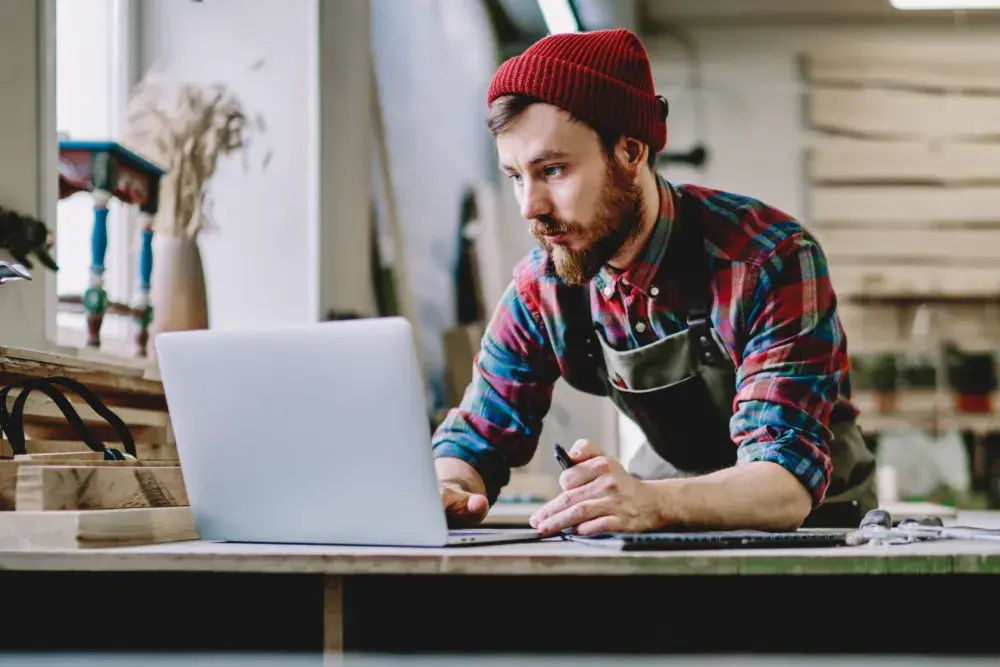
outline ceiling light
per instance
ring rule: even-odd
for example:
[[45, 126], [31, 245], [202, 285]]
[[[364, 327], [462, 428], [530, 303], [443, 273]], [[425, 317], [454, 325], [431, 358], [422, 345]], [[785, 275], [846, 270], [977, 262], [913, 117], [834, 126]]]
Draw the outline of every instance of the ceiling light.
[[574, 32], [579, 32], [580, 28], [575, 11], [568, 0], [537, 0], [550, 34]]
[[991, 9], [1000, 9], [1000, 0], [890, 0], [890, 4], [897, 9], [904, 10], [968, 10]]

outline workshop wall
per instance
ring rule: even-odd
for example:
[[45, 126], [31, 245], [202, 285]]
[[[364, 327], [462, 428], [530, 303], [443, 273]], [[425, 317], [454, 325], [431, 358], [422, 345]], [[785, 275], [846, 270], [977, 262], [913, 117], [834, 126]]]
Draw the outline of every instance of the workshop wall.
[[[432, 409], [444, 408], [445, 333], [456, 325], [455, 270], [459, 248], [459, 232], [463, 194], [469, 189], [490, 188], [498, 178], [491, 138], [483, 122], [485, 94], [498, 60], [487, 13], [481, 3], [455, 3], [438, 0], [374, 0], [372, 7], [372, 52], [378, 75], [378, 91], [398, 223], [401, 230], [406, 273], [399, 288], [409, 290], [413, 300], [421, 354], [428, 380], [428, 391]], [[485, 306], [490, 313], [495, 303]]]
[[[250, 156], [251, 169], [246, 173], [241, 159], [222, 161], [211, 186], [217, 229], [200, 236], [211, 326], [222, 328], [259, 325], [265, 322], [302, 323], [316, 320], [314, 265], [311, 261], [315, 216], [311, 209], [310, 170], [315, 168], [310, 151], [316, 140], [310, 119], [314, 105], [315, 41], [308, 37], [317, 31], [313, 0], [215, 0], [203, 3], [149, 0], [139, 3], [141, 71], [153, 68], [173, 81], [206, 84], [220, 82], [230, 87], [253, 113], [263, 114], [268, 134]], [[260, 168], [265, 147], [273, 149], [273, 158], [265, 171]]]
[[[55, 14], [49, 0], [20, 0], [0, 3], [0, 83], [4, 92], [0, 110], [0, 206], [46, 221], [51, 231], [55, 231], [55, 201], [57, 188], [54, 63], [42, 58], [46, 50], [40, 40], [54, 40]], [[0, 290], [0, 344], [41, 349], [47, 347], [47, 338], [55, 334], [55, 274], [34, 261], [33, 280], [10, 283]], [[0, 258], [14, 262], [5, 252]], [[54, 50], [54, 41], [48, 47]]]
[[[803, 220], [827, 247], [834, 283], [842, 294], [841, 313], [853, 355], [882, 355], [877, 362], [892, 361], [891, 395], [879, 391], [885, 369], [855, 365], [855, 397], [863, 411], [862, 427], [872, 432], [926, 429], [932, 435], [953, 429], [981, 435], [997, 430], [996, 404], [980, 414], [957, 414], [955, 392], [945, 391], [948, 356], [923, 360], [920, 345], [934, 345], [935, 336], [952, 337], [962, 347], [995, 355], [1000, 335], [996, 307], [988, 302], [997, 296], [995, 192], [984, 180], [1000, 179], [995, 147], [978, 141], [957, 147], [965, 157], [953, 157], [955, 143], [939, 140], [983, 131], [979, 126], [997, 121], [984, 105], [997, 105], [995, 96], [892, 89], [885, 79], [904, 76], [908, 69], [933, 77], [928, 58], [940, 53], [950, 61], [969, 57], [969, 77], [986, 76], [999, 65], [1000, 26], [919, 26], [827, 25], [696, 27], [688, 34], [700, 57], [701, 94], [691, 94], [691, 71], [686, 51], [668, 36], [646, 35], [657, 86], [672, 102], [668, 150], [683, 151], [700, 142], [708, 148], [709, 160], [702, 170], [673, 164], [661, 170], [668, 178], [752, 195]], [[859, 122], [890, 136], [922, 123], [912, 145], [877, 146], [858, 142]], [[903, 171], [921, 168], [937, 172], [917, 190], [899, 191]], [[974, 469], [989, 467], [992, 455], [972, 453]], [[918, 262], [932, 257], [951, 266], [922, 270]], [[911, 382], [924, 390], [895, 392], [897, 382]], [[915, 365], [905, 372], [896, 365], [916, 356]], [[915, 462], [919, 450], [910, 446], [905, 457]], [[622, 445], [627, 450], [638, 435], [633, 431]], [[878, 154], [878, 160], [865, 160], [864, 150]], [[857, 172], [845, 182], [843, 169]], [[939, 375], [928, 383], [925, 370]], [[938, 301], [930, 312], [924, 300]], [[961, 259], [973, 256], [978, 266]], [[929, 461], [923, 471], [940, 465]]]

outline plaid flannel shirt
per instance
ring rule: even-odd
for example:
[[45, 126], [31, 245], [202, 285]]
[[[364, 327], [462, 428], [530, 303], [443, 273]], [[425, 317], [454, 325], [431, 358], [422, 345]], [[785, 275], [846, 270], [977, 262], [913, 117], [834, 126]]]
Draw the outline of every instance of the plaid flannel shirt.
[[[822, 248], [802, 225], [783, 212], [746, 196], [690, 185], [674, 185], [702, 211], [702, 226], [709, 258], [713, 304], [710, 317], [736, 368], [736, 394], [729, 428], [739, 463], [768, 460], [784, 467], [808, 488], [816, 505], [824, 498], [831, 472], [828, 419], [834, 404], [842, 401], [853, 415], [845, 334], [836, 311], [836, 300]], [[510, 468], [527, 464], [536, 450], [543, 419], [550, 407], [555, 381], [594, 369], [574, 367], [575, 356], [566, 356], [565, 299], [572, 298], [543, 249], [536, 248], [517, 264], [513, 278], [489, 322], [474, 363], [473, 378], [459, 406], [452, 408], [433, 436], [434, 457], [456, 457], [470, 463], [483, 477], [491, 504], [509, 480]], [[670, 236], [673, 209], [665, 181], [660, 180], [660, 219], [636, 262], [623, 272], [604, 266], [590, 284], [595, 319], [613, 349], [629, 351], [687, 328], [676, 278], [662, 261]]]

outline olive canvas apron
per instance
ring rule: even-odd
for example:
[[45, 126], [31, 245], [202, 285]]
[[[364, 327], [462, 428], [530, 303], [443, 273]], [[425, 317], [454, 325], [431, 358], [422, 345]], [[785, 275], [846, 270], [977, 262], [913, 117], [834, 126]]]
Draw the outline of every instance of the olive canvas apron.
[[[614, 350], [597, 329], [591, 314], [590, 291], [585, 287], [568, 305], [573, 312], [567, 313], [575, 334], [568, 347], [576, 349], [597, 372], [593, 378], [566, 380], [580, 390], [608, 397], [642, 429], [646, 440], [629, 463], [629, 473], [644, 480], [704, 474], [735, 465], [738, 451], [730, 436], [729, 427], [736, 390], [736, 370], [709, 318], [712, 303], [709, 267], [698, 212], [689, 198], [674, 190], [678, 213], [668, 246], [669, 260], [679, 262], [679, 285], [686, 307], [687, 329], [637, 349], [621, 352]], [[848, 407], [836, 406], [830, 415], [832, 476], [824, 502], [811, 513], [803, 525], [814, 527], [857, 527], [866, 512], [876, 507], [875, 462]]]

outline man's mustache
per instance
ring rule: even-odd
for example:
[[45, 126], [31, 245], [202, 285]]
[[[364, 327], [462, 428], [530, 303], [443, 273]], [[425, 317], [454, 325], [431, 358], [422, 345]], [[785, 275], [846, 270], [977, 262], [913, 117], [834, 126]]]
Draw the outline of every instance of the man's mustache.
[[567, 233], [572, 230], [572, 226], [559, 222], [551, 216], [545, 215], [535, 219], [531, 226], [531, 232], [535, 237], [550, 236], [554, 236]]

